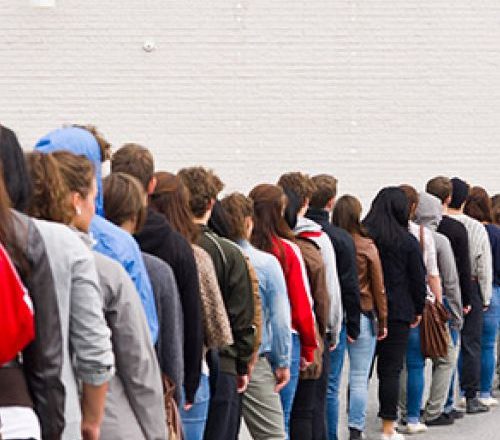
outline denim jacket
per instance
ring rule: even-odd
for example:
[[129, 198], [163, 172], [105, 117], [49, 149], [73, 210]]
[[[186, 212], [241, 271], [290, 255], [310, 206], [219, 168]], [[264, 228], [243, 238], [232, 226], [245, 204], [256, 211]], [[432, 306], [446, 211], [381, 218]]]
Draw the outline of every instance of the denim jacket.
[[255, 270], [259, 279], [259, 291], [262, 303], [262, 339], [259, 354], [269, 353], [272, 365], [277, 368], [290, 366], [291, 358], [291, 323], [290, 308], [285, 279], [280, 265], [277, 259], [272, 255], [257, 249], [245, 240], [239, 240], [238, 244], [249, 259]]

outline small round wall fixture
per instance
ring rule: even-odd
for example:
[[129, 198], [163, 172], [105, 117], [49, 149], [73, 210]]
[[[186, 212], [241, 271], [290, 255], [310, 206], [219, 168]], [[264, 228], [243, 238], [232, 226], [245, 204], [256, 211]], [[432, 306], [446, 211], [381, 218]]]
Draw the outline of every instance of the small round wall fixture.
[[56, 1], [54, 0], [30, 0], [30, 3], [32, 7], [45, 8], [52, 8], [56, 6]]
[[149, 39], [149, 40], [144, 41], [143, 48], [144, 51], [149, 53], [155, 50], [156, 48], [156, 44], [154, 40]]

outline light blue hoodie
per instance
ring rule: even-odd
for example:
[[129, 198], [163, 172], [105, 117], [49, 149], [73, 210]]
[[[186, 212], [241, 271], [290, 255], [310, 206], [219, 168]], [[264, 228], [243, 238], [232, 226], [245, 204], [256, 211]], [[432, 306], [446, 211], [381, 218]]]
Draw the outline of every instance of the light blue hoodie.
[[103, 218], [104, 212], [103, 206], [101, 150], [94, 136], [85, 129], [74, 127], [67, 127], [56, 129], [40, 139], [34, 149], [44, 153], [50, 153], [55, 151], [66, 150], [78, 155], [85, 155], [94, 165], [98, 191], [96, 199], [96, 215], [93, 219], [90, 228], [93, 237], [96, 241], [95, 250], [116, 260], [123, 266], [135, 284], [146, 314], [153, 342], [156, 342], [158, 335], [158, 321], [153, 292], [147, 272], [138, 245], [130, 234]]

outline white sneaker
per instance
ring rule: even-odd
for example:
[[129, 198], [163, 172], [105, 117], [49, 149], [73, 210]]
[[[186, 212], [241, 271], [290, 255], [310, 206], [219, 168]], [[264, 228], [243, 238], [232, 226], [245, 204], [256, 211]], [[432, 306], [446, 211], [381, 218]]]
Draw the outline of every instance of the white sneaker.
[[484, 405], [490, 407], [497, 406], [499, 405], [499, 401], [497, 399], [490, 396], [491, 397], [485, 398], [479, 398], [479, 401]]
[[416, 423], [408, 423], [404, 431], [407, 434], [416, 434], [426, 432], [429, 428], [424, 424], [420, 422]]
[[460, 397], [458, 401], [457, 406], [461, 408], [466, 408], [466, 398], [464, 397]]
[[405, 437], [401, 434], [397, 432], [392, 433], [394, 434], [389, 435], [382, 433], [381, 438], [381, 440], [405, 440]]

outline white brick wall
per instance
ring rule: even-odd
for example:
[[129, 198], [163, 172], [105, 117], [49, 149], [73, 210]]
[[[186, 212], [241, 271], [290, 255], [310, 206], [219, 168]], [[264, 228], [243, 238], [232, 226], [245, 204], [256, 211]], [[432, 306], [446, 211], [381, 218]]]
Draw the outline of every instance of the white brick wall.
[[[367, 202], [382, 185], [407, 182], [420, 186], [434, 174], [458, 175], [500, 193], [500, 1], [494, 0], [142, 0], [101, 1], [57, 0], [55, 9], [32, 9], [29, 0], [0, 0], [0, 121], [18, 131], [24, 146], [29, 149], [41, 134], [64, 123], [89, 121], [97, 124], [116, 146], [126, 141], [138, 141], [153, 148], [159, 168], [175, 170], [184, 165], [204, 164], [215, 168], [231, 189], [249, 190], [256, 182], [273, 181], [285, 170], [332, 173], [340, 178], [340, 191], [356, 193]], [[158, 48], [149, 54], [141, 50], [144, 40], [153, 38]]]

